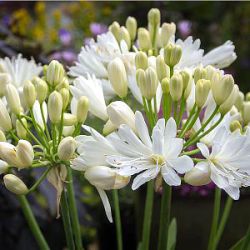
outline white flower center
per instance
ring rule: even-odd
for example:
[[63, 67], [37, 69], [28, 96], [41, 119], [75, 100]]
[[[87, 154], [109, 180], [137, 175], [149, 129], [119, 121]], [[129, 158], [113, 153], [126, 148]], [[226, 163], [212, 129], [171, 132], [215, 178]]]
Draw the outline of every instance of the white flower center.
[[165, 158], [161, 155], [157, 154], [153, 154], [152, 156], [151, 154], [151, 159], [154, 165], [155, 164], [159, 166], [163, 166], [165, 163]]

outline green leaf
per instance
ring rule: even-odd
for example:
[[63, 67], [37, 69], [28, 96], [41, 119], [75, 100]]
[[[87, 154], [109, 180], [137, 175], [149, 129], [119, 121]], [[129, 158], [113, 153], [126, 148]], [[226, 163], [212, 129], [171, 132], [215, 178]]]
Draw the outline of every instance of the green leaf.
[[177, 231], [177, 223], [175, 218], [173, 218], [169, 226], [168, 233], [168, 239], [167, 246], [167, 250], [174, 250], [176, 245]]
[[142, 242], [139, 242], [138, 247], [137, 245], [137, 250], [142, 250]]
[[240, 239], [237, 243], [230, 248], [230, 250], [241, 250], [241, 248], [245, 239], [245, 235], [244, 237]]
[[247, 232], [245, 236], [240, 239], [237, 243], [230, 248], [230, 250], [250, 250], [250, 227], [249, 227]]

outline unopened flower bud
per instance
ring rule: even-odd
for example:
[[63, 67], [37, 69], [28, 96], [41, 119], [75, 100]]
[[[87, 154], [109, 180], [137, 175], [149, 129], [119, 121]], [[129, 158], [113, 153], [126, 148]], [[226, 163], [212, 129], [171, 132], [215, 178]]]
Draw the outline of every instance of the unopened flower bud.
[[201, 79], [197, 81], [195, 88], [195, 101], [196, 105], [200, 108], [202, 108], [206, 101], [210, 90], [210, 82], [209, 80]]
[[27, 107], [27, 108], [31, 109], [36, 99], [36, 90], [34, 85], [29, 81], [27, 81], [24, 86], [23, 88], [23, 92], [25, 103]]
[[17, 90], [15, 86], [11, 84], [7, 84], [5, 90], [5, 94], [9, 108], [10, 108], [11, 112], [17, 115], [20, 114], [21, 110], [21, 104], [19, 95]]
[[4, 133], [1, 129], [0, 131], [0, 142], [6, 142], [6, 138]]
[[131, 38], [129, 33], [127, 29], [123, 26], [120, 28], [120, 40], [124, 40], [126, 43], [129, 50], [131, 46]]
[[6, 172], [7, 172], [9, 166], [8, 165], [5, 161], [0, 160], [0, 175]]
[[17, 166], [19, 166], [19, 161], [17, 157], [15, 145], [14, 147], [12, 144], [5, 142], [0, 142], [0, 158], [6, 162], [10, 165]]
[[250, 93], [249, 91], [246, 95], [245, 99], [247, 100], [245, 101], [250, 101]]
[[183, 71], [180, 72], [180, 73], [182, 77], [183, 81], [183, 90], [184, 90], [188, 87], [189, 83], [191, 80], [191, 76], [189, 72], [185, 70]]
[[210, 80], [210, 82], [213, 78], [214, 74], [218, 72], [218, 71], [219, 70], [214, 67], [210, 65], [209, 65], [205, 67], [206, 73], [203, 73], [202, 71], [202, 75], [205, 74], [205, 79]]
[[11, 130], [12, 128], [12, 124], [10, 116], [7, 110], [5, 105], [4, 104], [0, 98], [0, 128], [5, 132], [7, 132]]
[[33, 85], [34, 84], [36, 91], [37, 96], [37, 100], [38, 100], [40, 104], [44, 102], [47, 96], [48, 92], [48, 86], [46, 82], [42, 79], [38, 77], [35, 77], [32, 81]]
[[242, 127], [239, 121], [237, 120], [233, 120], [230, 124], [230, 131], [233, 132], [237, 130], [239, 130], [241, 132], [242, 131]]
[[210, 176], [211, 172], [208, 166], [204, 165], [200, 165], [193, 168], [184, 175], [184, 178], [185, 182], [193, 186], [200, 186], [209, 184], [211, 181]]
[[46, 73], [46, 79], [49, 84], [53, 86], [55, 86], [61, 83], [63, 80], [65, 73], [65, 71], [62, 64], [55, 60], [52, 60], [48, 66]]
[[222, 77], [221, 77], [218, 72], [213, 78], [211, 85], [212, 93], [215, 101], [217, 105], [220, 105], [228, 98], [232, 91], [234, 86], [234, 80], [232, 76], [230, 75], [225, 75]]
[[168, 66], [173, 67], [177, 64], [178, 64], [181, 58], [182, 54], [182, 50], [180, 46], [170, 43], [165, 47], [164, 52], [164, 58], [165, 62]]
[[166, 77], [170, 77], [170, 70], [169, 68], [165, 63], [163, 56], [159, 55], [158, 57], [157, 55], [156, 62], [156, 68], [157, 74], [159, 81], [163, 81], [161, 80]]
[[146, 85], [145, 87], [142, 91], [143, 96], [147, 97], [146, 98], [146, 99], [151, 100], [156, 94], [157, 89], [158, 85], [158, 80], [156, 72], [152, 67], [149, 67], [145, 72], [146, 81]]
[[84, 123], [87, 117], [88, 112], [89, 108], [89, 101], [87, 97], [83, 96], [78, 100], [77, 104], [77, 108], [76, 115], [78, 123]]
[[74, 138], [69, 136], [70, 137], [66, 137], [59, 143], [58, 148], [58, 156], [60, 160], [68, 161], [69, 160], [72, 158], [75, 152], [76, 148], [76, 142]]
[[27, 120], [25, 118], [21, 118], [22, 123], [18, 120], [16, 120], [16, 126], [17, 136], [22, 139], [25, 139], [27, 136], [27, 130], [24, 128], [27, 128]]
[[77, 123], [77, 119], [76, 115], [69, 113], [64, 113], [63, 120], [63, 125], [66, 126], [71, 126], [76, 124]]
[[52, 123], [55, 124], [59, 123], [60, 122], [63, 105], [62, 98], [61, 94], [56, 91], [55, 91], [51, 93], [48, 100], [48, 111], [49, 117]]
[[175, 35], [176, 29], [176, 25], [173, 23], [163, 23], [161, 28], [160, 39], [162, 47], [165, 47], [169, 42], [170, 38], [174, 35]]
[[135, 60], [136, 69], [141, 69], [146, 70], [148, 67], [148, 58], [145, 52], [139, 51], [141, 52], [136, 53]]
[[225, 114], [231, 110], [235, 102], [238, 95], [239, 89], [237, 85], [235, 84], [233, 87], [233, 89], [230, 94], [229, 96], [223, 103], [220, 107], [219, 109], [220, 113], [224, 115]]
[[154, 26], [156, 26], [160, 24], [161, 20], [161, 15], [159, 9], [155, 8], [152, 8], [148, 13], [148, 23]]
[[119, 58], [117, 58], [115, 59], [109, 63], [108, 68], [108, 74], [110, 82], [114, 90], [119, 97], [123, 98], [127, 96], [128, 87], [127, 80], [127, 76], [125, 67], [121, 59]]
[[178, 73], [177, 73], [173, 75], [170, 80], [170, 94], [174, 102], [175, 101], [179, 101], [181, 98], [183, 91], [183, 83], [182, 76]]
[[24, 182], [19, 178], [16, 176], [12, 174], [6, 174], [3, 178], [5, 187], [11, 192], [18, 195], [23, 195], [27, 193], [28, 191], [28, 189]]
[[203, 79], [207, 79], [206, 76], [207, 78], [207, 73], [206, 69], [200, 66], [196, 68], [194, 72], [194, 81], [196, 84], [198, 80]]
[[114, 125], [118, 128], [119, 126], [123, 124], [127, 124], [131, 129], [135, 131], [135, 117], [134, 113], [129, 106], [125, 103], [121, 101], [115, 101], [108, 105], [107, 110], [107, 111], [109, 118]]
[[234, 103], [235, 107], [239, 110], [237, 111], [241, 111], [243, 106], [244, 98], [244, 94], [240, 91], [239, 90], [238, 96], [236, 98], [235, 105]]
[[75, 126], [64, 126], [63, 129], [63, 133], [62, 131], [63, 136], [66, 136], [64, 137], [69, 136], [73, 135], [73, 134], [75, 130]]
[[125, 187], [128, 183], [130, 179], [130, 177], [125, 177], [118, 174], [112, 169], [106, 166], [93, 166], [95, 167], [90, 167], [86, 170], [84, 175], [85, 177], [92, 185], [104, 190], [119, 189]]
[[148, 30], [144, 28], [139, 28], [138, 31], [138, 38], [139, 48], [144, 51], [149, 51], [147, 50], [151, 49], [152, 45], [150, 35]]
[[131, 17], [129, 16], [126, 21], [126, 27], [130, 35], [131, 40], [133, 41], [135, 39], [137, 30], [137, 22], [135, 18], [133, 17]]
[[120, 42], [120, 27], [119, 23], [115, 21], [115, 22], [112, 23], [109, 27], [109, 29], [112, 33], [118, 42], [119, 40]]
[[7, 84], [11, 84], [11, 76], [7, 73], [0, 73], [0, 97], [2, 97], [3, 96], [5, 92], [5, 88]]
[[103, 128], [103, 133], [105, 136], [111, 133], [117, 129], [117, 126], [114, 125], [110, 120], [110, 118], [105, 124]]
[[162, 92], [165, 94], [169, 94], [170, 90], [170, 79], [167, 77], [165, 78], [161, 81]]
[[69, 89], [69, 84], [70, 86], [69, 81], [67, 76], [65, 76], [60, 84], [57, 85], [55, 89], [58, 91], [59, 91], [64, 88]]
[[61, 94], [62, 98], [63, 106], [63, 110], [67, 110], [66, 109], [69, 103], [70, 95], [69, 90], [65, 88], [63, 88], [58, 92]]
[[246, 125], [250, 123], [250, 101], [245, 102], [243, 103], [242, 116], [244, 123], [245, 125], [246, 123]]
[[17, 145], [16, 148], [16, 153], [20, 163], [18, 167], [20, 168], [24, 168], [29, 167], [31, 166], [34, 158], [34, 153], [33, 148], [29, 141], [23, 140], [19, 140]]

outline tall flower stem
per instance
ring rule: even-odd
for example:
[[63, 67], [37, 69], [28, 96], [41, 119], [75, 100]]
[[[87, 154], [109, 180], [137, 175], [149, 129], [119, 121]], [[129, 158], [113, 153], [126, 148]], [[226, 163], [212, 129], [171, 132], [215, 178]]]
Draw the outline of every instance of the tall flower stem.
[[67, 247], [70, 249], [68, 250], [75, 250], [75, 246], [73, 234], [71, 222], [70, 217], [68, 204], [66, 192], [68, 191], [64, 190], [62, 194], [61, 202], [60, 203], [62, 216], [64, 228], [67, 243]]
[[232, 207], [233, 202], [232, 198], [228, 196], [224, 209], [222, 217], [220, 222], [219, 225], [216, 235], [215, 240], [213, 245], [213, 249], [216, 249], [222, 235], [227, 221]]
[[119, 199], [118, 194], [118, 190], [113, 189], [112, 192], [114, 205], [115, 215], [116, 234], [117, 240], [117, 250], [122, 250], [123, 248], [122, 232], [121, 219], [120, 212]]
[[172, 192], [172, 188], [166, 184], [164, 182], [163, 186], [163, 190], [161, 202], [160, 221], [159, 233], [158, 244], [158, 250], [166, 250], [167, 243], [168, 239], [168, 230], [170, 218], [171, 204]]
[[78, 217], [78, 213], [75, 199], [75, 195], [74, 191], [73, 182], [72, 171], [70, 167], [68, 167], [68, 179], [67, 188], [68, 194], [67, 192], [68, 198], [68, 202], [69, 206], [73, 232], [75, 237], [76, 247], [77, 250], [83, 250], [81, 234], [80, 225]]
[[149, 249], [150, 237], [151, 229], [152, 213], [153, 209], [154, 191], [154, 184], [152, 180], [148, 182], [147, 187], [147, 192], [145, 205], [144, 216], [143, 226], [142, 239], [142, 248], [140, 249], [147, 250]]
[[213, 246], [215, 239], [217, 229], [218, 225], [220, 209], [221, 197], [221, 190], [218, 188], [216, 188], [215, 193], [214, 203], [213, 216], [211, 228], [209, 240], [208, 246], [208, 250], [212, 250], [214, 249]]
[[43, 250], [48, 250], [50, 249], [39, 227], [35, 218], [28, 202], [25, 196], [24, 195], [20, 195], [18, 196], [17, 196], [19, 201], [24, 215], [32, 233], [36, 240], [40, 249]]

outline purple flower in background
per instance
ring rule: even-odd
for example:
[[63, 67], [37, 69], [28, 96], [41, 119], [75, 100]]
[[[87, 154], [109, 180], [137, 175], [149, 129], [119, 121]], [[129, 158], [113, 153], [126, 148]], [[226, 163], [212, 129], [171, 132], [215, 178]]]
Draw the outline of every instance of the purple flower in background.
[[57, 60], [68, 65], [72, 65], [73, 63], [77, 58], [77, 56], [75, 52], [66, 50], [64, 51], [60, 51], [54, 52], [54, 53], [50, 55], [50, 59], [52, 60], [54, 60], [52, 59]]
[[65, 46], [66, 46], [70, 45], [72, 38], [71, 33], [65, 29], [60, 29], [59, 32], [59, 36], [61, 43]]
[[179, 21], [177, 25], [178, 29], [180, 32], [181, 36], [185, 38], [186, 37], [190, 35], [191, 34], [192, 22], [188, 20], [181, 20], [183, 21]]
[[99, 23], [91, 23], [90, 25], [90, 29], [91, 33], [95, 36], [99, 35], [108, 31], [108, 27], [106, 25]]
[[88, 37], [84, 39], [84, 44], [85, 46], [90, 45], [90, 43], [92, 39], [91, 37]]
[[11, 22], [11, 18], [10, 15], [6, 15], [2, 18], [2, 22], [4, 26], [9, 26]]

